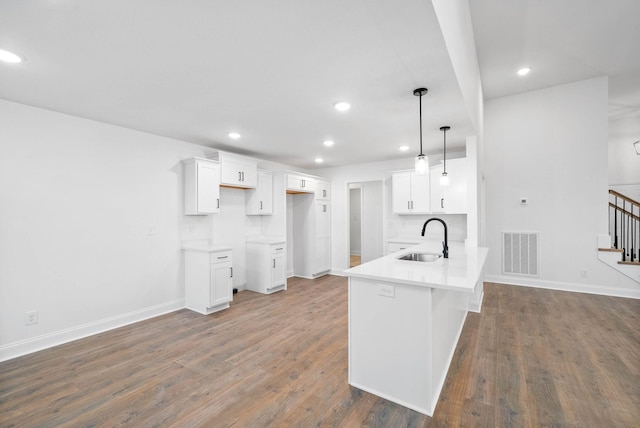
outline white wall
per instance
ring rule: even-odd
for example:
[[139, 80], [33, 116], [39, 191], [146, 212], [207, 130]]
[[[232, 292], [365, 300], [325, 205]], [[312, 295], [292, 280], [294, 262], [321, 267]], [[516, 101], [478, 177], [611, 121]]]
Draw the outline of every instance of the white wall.
[[[608, 170], [607, 163], [607, 135], [608, 87], [606, 77], [601, 77], [584, 81], [487, 101], [485, 105], [485, 147], [484, 168], [486, 192], [486, 238], [490, 251], [486, 267], [487, 280], [570, 290], [640, 297], [636, 283], [597, 260], [597, 235], [607, 233]], [[540, 233], [540, 277], [536, 279], [501, 274], [501, 235], [502, 231], [527, 231]], [[529, 198], [529, 204], [526, 208], [518, 205], [521, 197]], [[581, 277], [580, 270], [587, 270], [589, 276]]]
[[[0, 267], [0, 360], [181, 307], [184, 297], [180, 243], [183, 238], [208, 239], [211, 232], [208, 217], [187, 217], [183, 216], [181, 159], [204, 155], [203, 147], [66, 115], [0, 100]], [[24, 326], [25, 311], [39, 310], [39, 324]], [[150, 225], [156, 232], [152, 237], [147, 234]]]

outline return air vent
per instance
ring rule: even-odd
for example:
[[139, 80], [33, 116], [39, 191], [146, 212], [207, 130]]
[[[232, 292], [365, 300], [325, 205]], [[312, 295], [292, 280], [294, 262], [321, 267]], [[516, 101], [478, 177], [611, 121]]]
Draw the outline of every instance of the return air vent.
[[528, 276], [539, 276], [538, 261], [538, 232], [503, 232], [503, 274], [512, 274]]

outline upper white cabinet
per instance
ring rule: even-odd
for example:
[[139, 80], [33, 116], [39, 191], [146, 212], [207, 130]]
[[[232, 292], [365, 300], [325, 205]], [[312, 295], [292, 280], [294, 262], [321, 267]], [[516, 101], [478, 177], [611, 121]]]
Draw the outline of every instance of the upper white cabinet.
[[300, 174], [291, 173], [287, 173], [287, 193], [314, 193], [316, 189], [316, 179], [311, 177]]
[[272, 173], [268, 171], [258, 171], [258, 175], [257, 188], [247, 190], [246, 197], [246, 215], [271, 215], [273, 212], [273, 180]]
[[315, 199], [318, 200], [330, 200], [330, 182], [319, 180], [316, 181]]
[[412, 171], [392, 172], [392, 203], [393, 213], [398, 214], [422, 214], [429, 213], [429, 174], [419, 175]]
[[202, 215], [218, 213], [220, 206], [220, 196], [219, 185], [220, 179], [218, 162], [206, 159], [198, 158], [183, 160], [184, 180], [184, 193], [185, 215]]
[[244, 188], [256, 188], [258, 179], [257, 164], [256, 160], [225, 152], [219, 151], [211, 155], [211, 159], [220, 161], [220, 186]]
[[459, 214], [467, 213], [467, 158], [460, 158], [447, 161], [447, 171], [450, 182], [448, 186], [440, 186], [440, 178], [444, 169], [442, 164], [437, 165], [430, 168], [431, 183], [430, 184], [430, 205], [432, 213]]

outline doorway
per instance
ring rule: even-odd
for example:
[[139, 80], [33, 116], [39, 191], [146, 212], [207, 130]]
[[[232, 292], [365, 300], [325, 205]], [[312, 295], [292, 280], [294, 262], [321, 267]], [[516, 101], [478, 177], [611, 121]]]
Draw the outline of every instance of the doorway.
[[377, 181], [365, 182], [348, 183], [349, 206], [348, 216], [349, 220], [348, 266], [353, 267], [383, 256], [383, 181]]

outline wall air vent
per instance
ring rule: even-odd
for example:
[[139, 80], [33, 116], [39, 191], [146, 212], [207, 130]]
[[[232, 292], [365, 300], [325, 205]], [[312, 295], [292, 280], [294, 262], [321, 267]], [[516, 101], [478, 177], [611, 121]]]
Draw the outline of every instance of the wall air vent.
[[538, 232], [502, 232], [503, 254], [503, 274], [510, 274], [539, 277], [538, 258]]

